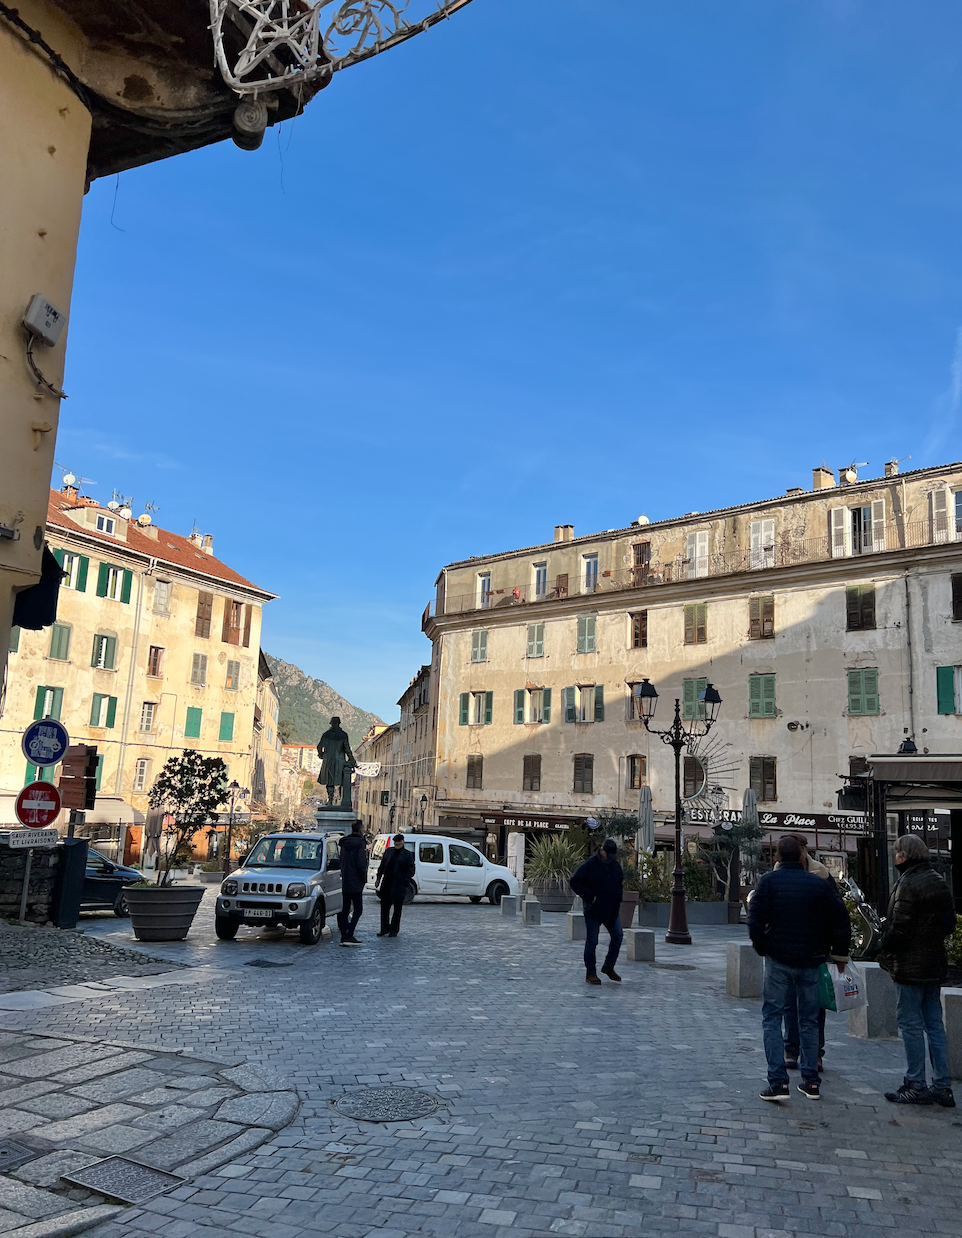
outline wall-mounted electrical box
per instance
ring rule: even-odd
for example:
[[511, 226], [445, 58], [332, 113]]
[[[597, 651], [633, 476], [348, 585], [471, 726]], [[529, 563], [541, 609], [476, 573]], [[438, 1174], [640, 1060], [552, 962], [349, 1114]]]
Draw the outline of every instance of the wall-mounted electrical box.
[[37, 337], [48, 347], [56, 346], [66, 322], [66, 315], [40, 294], [34, 294], [23, 317], [23, 324], [31, 334]]

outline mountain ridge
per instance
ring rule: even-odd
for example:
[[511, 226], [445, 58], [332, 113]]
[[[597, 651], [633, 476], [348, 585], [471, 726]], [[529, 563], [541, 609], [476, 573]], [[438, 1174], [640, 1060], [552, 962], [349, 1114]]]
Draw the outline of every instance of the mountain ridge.
[[375, 714], [355, 706], [324, 681], [308, 675], [295, 665], [264, 652], [277, 688], [280, 702], [279, 725], [289, 723], [294, 730], [288, 742], [316, 743], [329, 725], [331, 716], [339, 716], [343, 728], [348, 734], [353, 749], [372, 724], [383, 722], [381, 718]]

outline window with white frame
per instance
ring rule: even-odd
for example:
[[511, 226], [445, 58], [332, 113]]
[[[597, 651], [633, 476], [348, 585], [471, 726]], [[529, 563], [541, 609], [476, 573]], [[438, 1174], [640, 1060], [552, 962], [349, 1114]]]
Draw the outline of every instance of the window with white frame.
[[459, 725], [490, 725], [493, 719], [493, 692], [476, 691], [460, 693]]
[[155, 702], [143, 702], [140, 721], [140, 731], [147, 733], [152, 732], [155, 714], [156, 706]]
[[491, 572], [478, 573], [477, 580], [477, 604], [479, 608], [484, 609], [490, 606], [492, 592], [491, 585]]
[[641, 754], [631, 754], [626, 757], [626, 790], [640, 790], [645, 783], [646, 773], [646, 757]]
[[604, 721], [604, 685], [581, 685], [564, 688], [564, 722], [579, 722], [584, 723]]
[[598, 583], [598, 577], [599, 561], [597, 553], [582, 555], [582, 592], [587, 593], [592, 593], [596, 591]]
[[527, 631], [526, 654], [527, 658], [540, 658], [544, 656], [544, 623], [527, 624]]
[[135, 763], [133, 789], [134, 792], [143, 792], [146, 788], [149, 774], [150, 762], [149, 758], [138, 758]]
[[750, 570], [756, 570], [773, 567], [775, 563], [775, 519], [763, 519], [750, 522]]
[[691, 579], [709, 576], [709, 530], [695, 531], [688, 534], [686, 540], [686, 578]]
[[104, 596], [110, 600], [122, 600], [122, 595], [124, 574], [121, 568], [108, 565], [106, 568]]
[[516, 690], [514, 696], [514, 724], [535, 723], [548, 723], [551, 719], [551, 712], [552, 690], [548, 688], [527, 688]]
[[476, 663], [487, 662], [487, 641], [488, 635], [487, 630], [475, 630], [472, 634], [471, 661]]
[[884, 499], [878, 499], [864, 505], [832, 508], [829, 513], [830, 527], [830, 545], [832, 557], [844, 557], [884, 551], [886, 547], [886, 520]]
[[542, 600], [547, 597], [548, 585], [548, 566], [546, 561], [533, 564], [533, 592], [535, 600]]
[[97, 531], [112, 535], [115, 531], [115, 522], [114, 518], [102, 515], [98, 515], [96, 519], [96, 527]]
[[80, 585], [82, 555], [64, 551], [62, 561], [63, 577], [61, 581], [61, 587], [77, 591]]

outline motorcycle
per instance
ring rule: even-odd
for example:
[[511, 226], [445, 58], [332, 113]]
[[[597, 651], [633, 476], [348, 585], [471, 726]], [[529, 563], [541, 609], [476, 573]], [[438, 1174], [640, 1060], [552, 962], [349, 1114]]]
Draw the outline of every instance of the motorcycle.
[[848, 903], [853, 904], [857, 922], [853, 927], [853, 942], [851, 954], [854, 959], [872, 961], [877, 959], [881, 948], [881, 940], [885, 927], [885, 921], [867, 901], [862, 891], [851, 877], [845, 877], [842, 882], [845, 899]]

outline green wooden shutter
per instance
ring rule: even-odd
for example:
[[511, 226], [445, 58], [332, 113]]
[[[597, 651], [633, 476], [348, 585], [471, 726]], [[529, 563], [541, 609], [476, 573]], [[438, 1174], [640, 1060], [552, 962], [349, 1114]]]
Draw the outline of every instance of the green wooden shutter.
[[109, 564], [102, 562], [99, 565], [97, 586], [96, 587], [96, 595], [99, 597], [107, 597], [107, 591], [109, 568]]
[[875, 715], [879, 713], [878, 674], [877, 668], [866, 668], [863, 672], [863, 691], [864, 711], [865, 715]]
[[847, 674], [848, 684], [848, 709], [850, 715], [860, 715], [864, 713], [863, 687], [862, 678], [863, 672], [859, 670], [849, 670]]
[[596, 722], [603, 721], [605, 716], [604, 701], [604, 689], [603, 685], [595, 685], [594, 692], [594, 719]]
[[470, 699], [470, 694], [463, 691], [460, 695], [460, 725], [468, 725], [469, 721]]
[[860, 622], [862, 630], [875, 630], [876, 624], [875, 585], [869, 585], [861, 587], [861, 607]]
[[579, 617], [577, 621], [577, 652], [582, 653], [587, 652], [587, 619], [584, 617]]
[[480, 638], [479, 645], [479, 653], [480, 651], [479, 661], [483, 662], [487, 660], [487, 644], [488, 634], [487, 630], [482, 630], [478, 633]]
[[49, 716], [57, 720], [61, 719], [63, 696], [63, 688], [57, 687], [52, 689], [53, 695], [51, 710]]
[[596, 619], [593, 615], [586, 618], [586, 636], [587, 652], [596, 652]]
[[106, 699], [108, 700], [105, 726], [109, 728], [114, 727], [116, 714], [117, 698], [110, 696]]
[[858, 630], [861, 623], [860, 591], [858, 586], [851, 586], [846, 588], [846, 630]]
[[762, 716], [773, 717], [777, 715], [776, 702], [776, 678], [774, 674], [760, 676], [762, 681], [761, 690]]
[[761, 639], [761, 597], [754, 597], [749, 599], [749, 639]]
[[200, 738], [202, 715], [202, 709], [197, 707], [188, 707], [186, 713], [186, 717], [184, 733], [185, 737], [192, 738]]
[[116, 656], [117, 638], [109, 636], [105, 638], [106, 642], [105, 660], [105, 669], [115, 669], [116, 661]]
[[97, 766], [95, 778], [95, 790], [99, 792], [101, 790], [103, 773], [104, 759], [104, 753], [99, 753], [97, 761]]
[[13, 653], [18, 652], [21, 629], [19, 626], [15, 625], [11, 628], [9, 642], [9, 652]]
[[515, 724], [523, 724], [525, 719], [525, 712], [524, 708], [525, 702], [525, 689], [517, 689], [514, 694], [514, 720]]
[[222, 712], [220, 720], [219, 741], [224, 742], [233, 740], [235, 713], [227, 712]]
[[549, 688], [544, 688], [542, 694], [542, 723], [549, 723], [551, 719], [551, 702], [552, 690]]
[[54, 660], [68, 660], [70, 636], [70, 627], [58, 624], [53, 624], [51, 630], [49, 657]]
[[76, 591], [82, 592], [86, 591], [87, 580], [89, 565], [89, 558], [86, 556], [80, 556], [77, 576]]
[[46, 691], [46, 687], [41, 685], [36, 690], [34, 720], [40, 720], [43, 716], [43, 708]]
[[99, 726], [100, 707], [100, 703], [102, 699], [102, 694], [94, 693], [92, 699], [89, 726]]
[[692, 603], [684, 607], [684, 643], [689, 644], [694, 643], [695, 637], [695, 607]]
[[696, 643], [705, 643], [707, 640], [707, 604], [697, 604], [695, 608], [695, 639]]
[[98, 663], [99, 642], [103, 639], [98, 633], [93, 637], [91, 657], [91, 667], [97, 667]]
[[30, 785], [33, 782], [38, 780], [37, 774], [38, 772], [38, 767], [27, 761], [24, 786]]
[[493, 712], [493, 692], [484, 692], [484, 725], [492, 724]]
[[121, 593], [121, 599], [122, 603], [129, 603], [131, 595], [132, 575], [132, 570], [126, 568], [123, 572], [123, 577]]
[[683, 682], [683, 689], [682, 708], [683, 718], [690, 719], [697, 717], [697, 690], [696, 686], [699, 681], [692, 679], [685, 679]]
[[52, 553], [59, 566], [63, 569], [65, 552], [61, 549], [53, 549]]
[[954, 666], [941, 666], [936, 668], [937, 674], [937, 698], [939, 714], [952, 714], [956, 713], [954, 682]]
[[763, 676], [755, 674], [749, 675], [749, 717], [758, 717], [762, 716], [762, 682]]
[[571, 723], [576, 722], [577, 718], [576, 702], [575, 697], [576, 691], [575, 687], [565, 687], [563, 691], [564, 722]]

